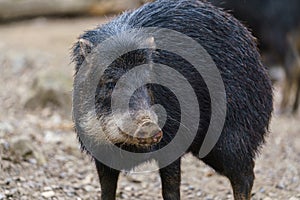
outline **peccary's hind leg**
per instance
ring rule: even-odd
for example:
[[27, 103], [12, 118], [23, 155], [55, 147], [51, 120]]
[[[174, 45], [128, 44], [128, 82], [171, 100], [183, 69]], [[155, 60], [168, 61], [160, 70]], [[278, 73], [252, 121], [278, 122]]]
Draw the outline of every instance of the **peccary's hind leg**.
[[236, 200], [250, 200], [251, 198], [251, 192], [255, 176], [254, 175], [254, 163], [253, 159], [249, 157], [247, 159], [245, 156], [240, 158], [235, 156], [235, 160], [231, 159], [229, 159], [230, 165], [224, 166], [224, 175], [230, 180], [232, 187], [234, 198]]
[[229, 178], [232, 186], [234, 198], [236, 200], [250, 200], [251, 198], [251, 192], [253, 184], [254, 178], [254, 172], [247, 174], [241, 174], [237, 177], [231, 177]]
[[241, 155], [240, 156], [236, 155], [228, 154], [222, 151], [212, 151], [206, 158], [202, 159], [205, 163], [209, 165], [213, 168], [219, 173], [225, 176], [230, 180], [232, 187], [234, 198], [236, 200], [251, 200], [251, 192], [254, 180], [254, 163], [252, 158], [248, 155], [249, 157]]
[[100, 182], [101, 188], [101, 200], [115, 200], [116, 196], [117, 185], [118, 177], [120, 172], [119, 171], [106, 166], [95, 159], [96, 166]]
[[180, 158], [171, 164], [161, 169], [160, 170], [160, 174], [162, 185], [162, 191], [163, 199], [166, 200], [180, 200], [180, 187], [181, 177], [180, 162]]

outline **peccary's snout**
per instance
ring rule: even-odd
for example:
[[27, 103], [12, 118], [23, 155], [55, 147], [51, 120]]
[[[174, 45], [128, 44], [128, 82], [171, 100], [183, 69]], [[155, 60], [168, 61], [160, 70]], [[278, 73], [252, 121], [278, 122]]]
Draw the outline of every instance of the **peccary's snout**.
[[109, 118], [105, 118], [109, 121], [104, 122], [105, 129], [110, 137], [110, 141], [116, 144], [116, 143], [132, 145], [139, 146], [150, 146], [154, 145], [158, 143], [162, 140], [163, 136], [162, 130], [158, 124], [158, 119], [155, 112], [148, 110], [140, 110], [133, 113], [123, 113], [118, 115], [116, 114]]
[[157, 124], [150, 121], [145, 121], [147, 122], [142, 123], [137, 130], [134, 135], [134, 137], [138, 139], [140, 144], [145, 145], [145, 144], [149, 144], [158, 143], [161, 139], [163, 135], [162, 131], [158, 125]]

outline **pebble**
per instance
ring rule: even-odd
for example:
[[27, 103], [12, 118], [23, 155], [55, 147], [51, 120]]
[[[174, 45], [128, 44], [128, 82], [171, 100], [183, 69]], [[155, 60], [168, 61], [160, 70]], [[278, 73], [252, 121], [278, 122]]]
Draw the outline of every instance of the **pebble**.
[[8, 122], [0, 122], [0, 130], [1, 132], [5, 132], [10, 133], [14, 131], [14, 127]]
[[67, 194], [66, 192], [67, 196], [71, 197], [75, 196], [75, 192], [67, 192]]
[[42, 192], [41, 195], [45, 198], [50, 198], [54, 196], [55, 196], [55, 192], [51, 190], [50, 191]]
[[127, 186], [123, 189], [126, 191], [132, 191], [133, 189], [134, 188], [130, 186]]
[[30, 163], [34, 165], [37, 164], [37, 160], [33, 158], [29, 158], [28, 161]]
[[59, 178], [64, 179], [67, 175], [67, 173], [65, 172], [63, 172], [59, 174]]
[[67, 193], [75, 193], [75, 191], [73, 187], [68, 186], [64, 186], [63, 189], [64, 192]]
[[53, 189], [51, 187], [47, 186], [42, 189], [45, 191], [51, 191]]
[[44, 132], [44, 141], [47, 143], [58, 143], [62, 141], [62, 138], [56, 133], [52, 131], [48, 131], [48, 130]]
[[8, 185], [12, 182], [12, 178], [6, 178], [4, 182], [5, 182], [6, 185]]
[[84, 190], [87, 192], [91, 192], [95, 190], [95, 188], [94, 187], [90, 185], [86, 185], [85, 187], [84, 185]]
[[196, 189], [192, 186], [188, 186], [188, 190], [193, 190]]
[[27, 180], [23, 177], [14, 177], [13, 180], [23, 182], [25, 182]]
[[271, 192], [267, 194], [271, 197], [276, 197], [278, 195], [276, 194]]
[[272, 200], [272, 198], [268, 197], [266, 197], [262, 200]]
[[5, 197], [5, 195], [1, 193], [0, 194], [0, 200], [4, 199]]
[[211, 195], [209, 195], [205, 197], [205, 200], [214, 200], [214, 197]]
[[195, 194], [199, 197], [202, 196], [202, 192], [200, 191]]
[[81, 182], [82, 185], [90, 184], [93, 180], [93, 176], [94, 175], [90, 174], [86, 176]]
[[299, 198], [292, 196], [294, 197], [289, 198], [289, 200], [299, 200]]
[[260, 188], [259, 192], [261, 193], [265, 193], [265, 189], [263, 188], [264, 187]]
[[30, 199], [26, 196], [23, 196], [19, 199], [22, 200], [27, 200]]
[[278, 183], [276, 186], [277, 189], [282, 189], [280, 190], [285, 189], [285, 185], [282, 183]]
[[52, 185], [49, 187], [55, 190], [56, 189], [60, 189], [60, 186], [58, 185]]
[[129, 182], [136, 183], [140, 183], [143, 181], [141, 180], [140, 180], [137, 178], [133, 176], [126, 176], [126, 177]]
[[[6, 140], [2, 139], [0, 139], [0, 144], [3, 148], [4, 150], [8, 150], [10, 145]], [[1, 131], [0, 133], [0, 138], [4, 137], [5, 136], [1, 136]]]

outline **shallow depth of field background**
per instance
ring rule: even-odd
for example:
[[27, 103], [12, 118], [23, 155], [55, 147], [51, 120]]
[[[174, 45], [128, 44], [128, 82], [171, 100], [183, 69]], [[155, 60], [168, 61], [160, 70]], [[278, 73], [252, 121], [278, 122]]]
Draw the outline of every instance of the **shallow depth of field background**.
[[[91, 158], [80, 151], [74, 131], [71, 116], [71, 101], [73, 70], [70, 55], [72, 45], [84, 30], [90, 29], [111, 19], [114, 14], [126, 9], [132, 9], [141, 5], [142, 0], [120, 0], [102, 1], [90, 0], [86, 1], [78, 0], [47, 1], [37, 0], [0, 0], [0, 199], [98, 199], [100, 192], [98, 178]], [[253, 190], [253, 199], [271, 200], [278, 199], [300, 200], [300, 114], [293, 115], [286, 113], [281, 115], [279, 111], [284, 74], [280, 68], [275, 72], [279, 79], [274, 85], [275, 109], [267, 142], [257, 160], [255, 171], [256, 179]], [[220, 176], [197, 159], [188, 155], [183, 159], [181, 192], [183, 199], [232, 199], [230, 183], [226, 178]], [[157, 172], [141, 174], [121, 174], [117, 193], [118, 199], [162, 199], [160, 180]]]

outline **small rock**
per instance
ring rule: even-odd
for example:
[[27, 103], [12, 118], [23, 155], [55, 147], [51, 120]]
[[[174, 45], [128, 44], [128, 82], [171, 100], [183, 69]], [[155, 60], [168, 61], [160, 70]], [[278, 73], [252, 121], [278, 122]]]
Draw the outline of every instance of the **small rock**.
[[27, 196], [23, 196], [19, 199], [22, 200], [28, 200], [28, 197]]
[[62, 138], [57, 134], [51, 131], [45, 131], [44, 141], [48, 143], [58, 143], [62, 141]]
[[18, 190], [17, 188], [12, 188], [11, 190], [10, 188], [9, 195], [12, 196], [19, 191]]
[[285, 185], [282, 183], [278, 183], [276, 186], [277, 189], [281, 189], [281, 190], [285, 188]]
[[87, 185], [85, 187], [84, 185], [84, 190], [87, 192], [91, 192], [95, 190], [95, 188], [93, 186]]
[[214, 200], [214, 197], [211, 195], [207, 195], [205, 198], [205, 200]]
[[261, 193], [265, 193], [265, 189], [263, 188], [264, 187], [260, 188], [259, 192]]
[[299, 200], [299, 198], [292, 196], [294, 197], [289, 198], [289, 200]]
[[267, 194], [271, 197], [276, 197], [278, 195], [276, 194], [271, 192]]
[[88, 175], [81, 181], [80, 181], [82, 185], [86, 185], [91, 183], [92, 182], [94, 177], [92, 176], [94, 175], [90, 174]]
[[206, 177], [210, 177], [214, 175], [215, 175], [215, 173], [211, 171], [208, 171], [205, 175]]
[[5, 132], [10, 133], [14, 131], [14, 127], [9, 123], [7, 122], [1, 122], [0, 125], [0, 132]]
[[148, 188], [149, 186], [149, 184], [145, 181], [141, 183], [142, 188]]
[[132, 191], [134, 189], [130, 186], [127, 186], [123, 189], [126, 191]]
[[268, 197], [266, 197], [262, 200], [272, 200], [272, 198]]
[[64, 192], [67, 193], [75, 193], [75, 191], [73, 187], [68, 186], [64, 186], [63, 189]]
[[195, 194], [199, 197], [202, 196], [202, 192], [200, 191], [199, 191]]
[[134, 183], [141, 183], [142, 181], [133, 176], [128, 176], [130, 175], [126, 176], [128, 181]]
[[59, 174], [59, 178], [64, 179], [67, 175], [67, 173], [63, 172]]
[[55, 190], [56, 189], [60, 189], [60, 186], [58, 185], [52, 185], [49, 187]]
[[29, 158], [28, 161], [30, 163], [35, 165], [36, 163], [37, 165], [37, 160], [33, 158]]
[[188, 190], [193, 190], [196, 189], [192, 186], [188, 186]]
[[55, 196], [55, 192], [51, 190], [50, 191], [42, 192], [41, 195], [45, 198], [50, 198], [54, 196]]
[[4, 199], [5, 197], [5, 195], [1, 193], [0, 194], [0, 200]]
[[6, 185], [8, 185], [12, 182], [12, 178], [6, 178], [4, 182], [5, 182]]
[[16, 181], [18, 181], [23, 182], [27, 180], [23, 177], [15, 177], [13, 179]]
[[74, 197], [75, 196], [75, 192], [68, 192], [66, 193], [68, 197]]
[[47, 186], [42, 189], [45, 191], [51, 191], [53, 189], [51, 187]]
[[129, 199], [129, 196], [128, 195], [124, 193], [120, 193], [119, 195], [120, 199]]

